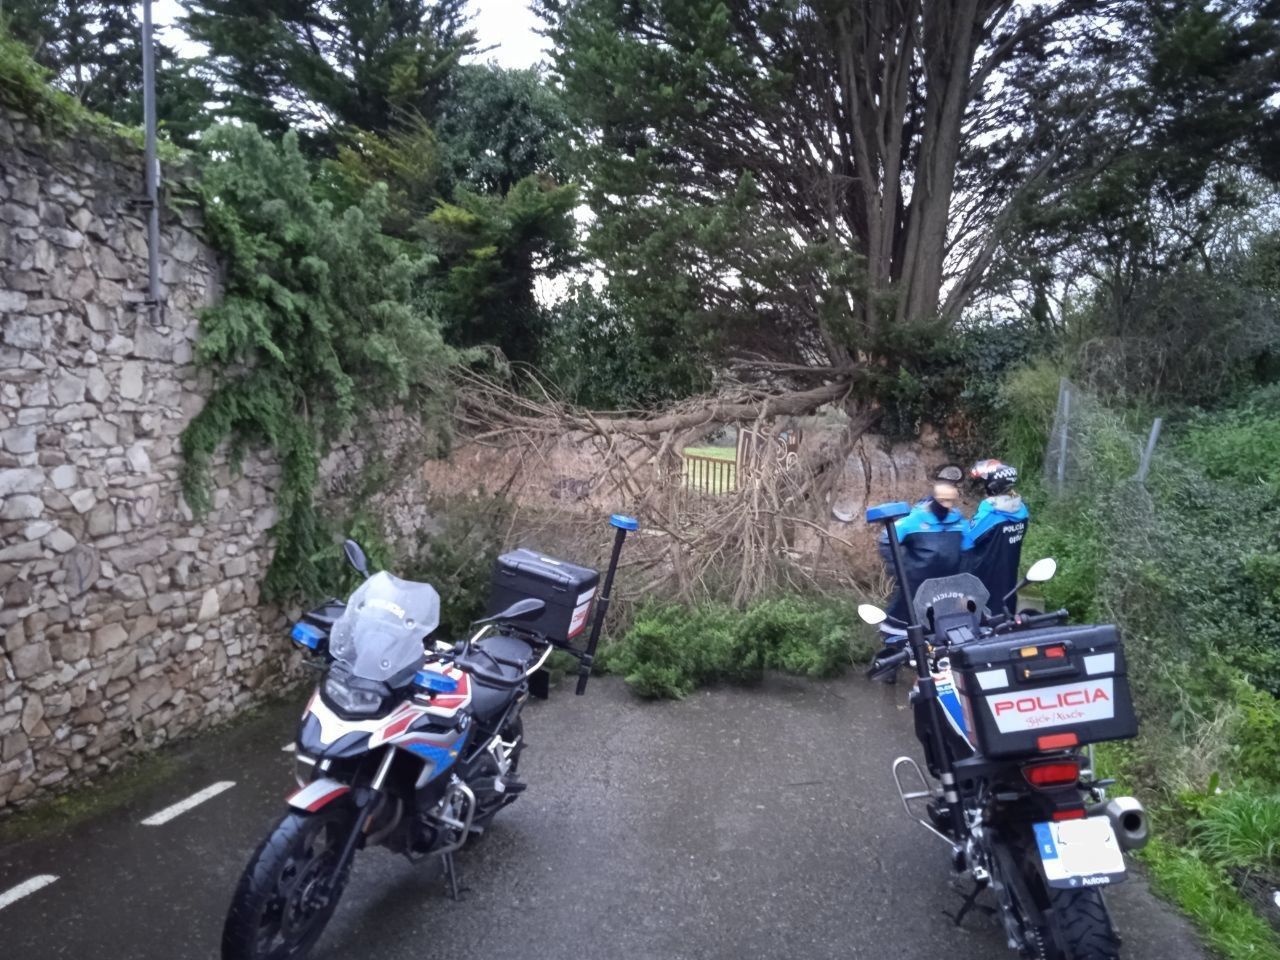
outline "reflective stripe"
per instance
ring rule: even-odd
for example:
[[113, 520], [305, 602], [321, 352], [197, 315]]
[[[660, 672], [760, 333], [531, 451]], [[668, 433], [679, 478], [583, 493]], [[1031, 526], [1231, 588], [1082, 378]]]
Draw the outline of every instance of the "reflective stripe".
[[349, 791], [349, 787], [334, 780], [325, 778], [315, 781], [296, 791], [288, 797], [287, 803], [292, 807], [310, 812], [316, 811]]

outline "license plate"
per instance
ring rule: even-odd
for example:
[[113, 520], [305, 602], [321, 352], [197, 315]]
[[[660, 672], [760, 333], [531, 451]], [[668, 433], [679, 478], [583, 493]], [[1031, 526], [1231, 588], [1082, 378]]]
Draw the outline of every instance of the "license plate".
[[1056, 888], [1074, 888], [1109, 885], [1124, 879], [1125, 871], [1123, 856], [1110, 821], [1106, 816], [1034, 824], [1034, 831], [1048, 884]]

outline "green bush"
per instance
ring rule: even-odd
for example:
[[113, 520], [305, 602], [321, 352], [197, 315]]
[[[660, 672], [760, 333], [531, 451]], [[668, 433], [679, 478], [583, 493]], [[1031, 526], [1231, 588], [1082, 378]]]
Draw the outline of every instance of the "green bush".
[[1006, 378], [994, 404], [993, 413], [1001, 459], [1017, 465], [1024, 477], [1033, 477], [1043, 468], [1044, 454], [1057, 405], [1060, 383], [1064, 371], [1055, 363], [1042, 359], [1030, 365], [1014, 369]]
[[605, 648], [600, 660], [601, 668], [624, 677], [633, 690], [644, 697], [683, 697], [702, 685], [718, 682], [750, 683], [759, 680], [766, 669], [815, 678], [840, 675], [853, 662], [871, 657], [871, 643], [861, 636], [853, 608], [827, 601], [795, 596], [763, 601], [743, 612], [724, 605], [710, 604], [692, 608], [671, 604], [655, 604], [639, 609], [630, 628], [621, 639]]
[[1234, 763], [1240, 776], [1280, 789], [1280, 700], [1240, 678], [1235, 685], [1235, 718], [1228, 732], [1232, 747]]
[[457, 357], [443, 342], [437, 322], [423, 304], [421, 283], [429, 262], [380, 230], [387, 191], [375, 187], [357, 204], [341, 210], [321, 198], [294, 133], [273, 144], [251, 127], [221, 126], [209, 130], [202, 143], [210, 151], [201, 180], [207, 234], [225, 260], [225, 292], [219, 303], [202, 311], [196, 361], [214, 374], [214, 392], [182, 434], [184, 493], [195, 511], [207, 508], [210, 494], [209, 465], [225, 441], [236, 458], [252, 447], [269, 447], [283, 468], [276, 500], [280, 519], [272, 531], [277, 546], [263, 586], [265, 596], [317, 595], [324, 590], [316, 560], [332, 537], [313, 500], [320, 462], [330, 447], [364, 412], [399, 404], [425, 413], [442, 400], [446, 373]]
[[1220, 481], [1233, 481], [1242, 485], [1263, 484], [1275, 495], [1280, 494], [1280, 385], [1256, 391], [1243, 406], [1226, 412], [1199, 418], [1181, 440], [1179, 447], [1208, 477]]
[[1246, 787], [1225, 792], [1214, 797], [1206, 806], [1201, 818], [1192, 823], [1192, 832], [1200, 848], [1209, 860], [1223, 867], [1264, 868], [1280, 868], [1280, 795], [1253, 790]]

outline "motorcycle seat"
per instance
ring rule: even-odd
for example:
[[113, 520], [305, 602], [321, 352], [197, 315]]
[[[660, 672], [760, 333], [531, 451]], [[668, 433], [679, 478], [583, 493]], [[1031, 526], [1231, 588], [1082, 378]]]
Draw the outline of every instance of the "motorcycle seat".
[[526, 642], [515, 637], [494, 634], [479, 640], [476, 645], [500, 661], [504, 661], [504, 668], [510, 663], [517, 663], [526, 665], [525, 669], [535, 658], [533, 647]]
[[519, 692], [522, 678], [535, 658], [533, 647], [518, 638], [496, 634], [482, 639], [475, 644], [485, 653], [474, 653], [457, 661], [464, 670], [472, 663], [484, 673], [500, 675], [509, 685], [488, 684], [473, 671], [469, 671], [472, 682], [472, 712], [477, 721], [486, 726], [496, 722]]
[[490, 726], [499, 719], [518, 694], [518, 688], [493, 686], [476, 680], [473, 673], [471, 689], [472, 698], [471, 709], [474, 719], [483, 726]]

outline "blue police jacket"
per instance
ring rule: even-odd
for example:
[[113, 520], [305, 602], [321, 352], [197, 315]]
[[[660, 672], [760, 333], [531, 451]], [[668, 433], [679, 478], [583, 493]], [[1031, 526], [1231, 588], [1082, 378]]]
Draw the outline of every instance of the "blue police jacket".
[[[907, 516], [896, 521], [895, 526], [901, 546], [904, 571], [914, 592], [925, 579], [948, 576], [962, 572], [962, 550], [968, 524], [962, 514], [952, 508], [942, 520], [930, 509], [933, 502], [930, 498], [917, 503]], [[895, 589], [887, 610], [889, 615], [903, 621], [908, 620], [908, 605], [900, 584], [896, 584], [896, 576], [886, 532], [879, 536], [879, 551], [888, 571], [895, 579]]]
[[[1013, 494], [986, 498], [978, 507], [963, 539], [964, 569], [979, 578], [990, 593], [990, 608], [992, 613], [1002, 612], [1000, 605], [1003, 597], [1017, 585], [1022, 545], [1029, 521], [1028, 511], [1020, 496]], [[1008, 608], [1015, 613], [1017, 609], [1016, 595], [1010, 598]]]

